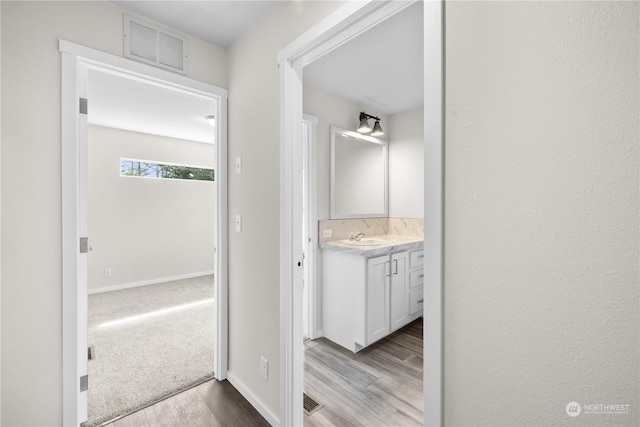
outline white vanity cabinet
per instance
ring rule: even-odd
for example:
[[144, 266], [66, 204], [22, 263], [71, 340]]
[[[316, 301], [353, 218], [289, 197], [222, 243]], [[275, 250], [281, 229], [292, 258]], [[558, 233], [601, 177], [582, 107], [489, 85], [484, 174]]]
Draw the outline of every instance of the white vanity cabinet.
[[409, 322], [409, 310], [408, 287], [408, 272], [409, 252], [394, 253], [390, 256], [389, 267], [390, 286], [391, 322], [391, 333], [405, 325]]
[[410, 250], [372, 257], [329, 250], [324, 250], [323, 257], [322, 313], [323, 334], [326, 338], [352, 351], [356, 352], [411, 322], [422, 315], [422, 250]]

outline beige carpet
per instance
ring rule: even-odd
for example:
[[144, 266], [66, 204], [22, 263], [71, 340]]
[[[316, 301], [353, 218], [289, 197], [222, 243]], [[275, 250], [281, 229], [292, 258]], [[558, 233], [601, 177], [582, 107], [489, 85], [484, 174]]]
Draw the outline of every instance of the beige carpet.
[[178, 391], [213, 376], [214, 358], [215, 308], [213, 275], [203, 277], [98, 294], [89, 295], [89, 345], [93, 350], [93, 358], [88, 364], [89, 378], [88, 409], [89, 419], [85, 426], [93, 426], [152, 403]]

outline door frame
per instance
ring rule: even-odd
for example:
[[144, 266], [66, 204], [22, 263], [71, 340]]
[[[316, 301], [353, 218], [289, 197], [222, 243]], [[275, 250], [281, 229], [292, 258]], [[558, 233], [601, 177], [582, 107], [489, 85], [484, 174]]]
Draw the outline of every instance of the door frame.
[[317, 213], [316, 205], [317, 189], [317, 175], [316, 156], [317, 146], [316, 142], [318, 117], [305, 113], [302, 120], [308, 124], [307, 143], [303, 146], [305, 167], [305, 175], [304, 179], [306, 196], [303, 202], [307, 213], [307, 222], [306, 227], [308, 238], [303, 248], [306, 255], [304, 262], [307, 271], [305, 279], [307, 279], [307, 300], [303, 303], [307, 304], [308, 320], [306, 326], [308, 333], [307, 338], [315, 339], [323, 335], [320, 328], [319, 309], [318, 280], [317, 274], [318, 258]]
[[[302, 291], [300, 286], [301, 274], [298, 262], [301, 258], [300, 220], [302, 206], [298, 165], [301, 135], [300, 120], [303, 114], [302, 99], [302, 71], [304, 67], [347, 41], [414, 3], [415, 2], [375, 1], [349, 2], [278, 52], [280, 83], [280, 203], [280, 295], [280, 350], [281, 354], [280, 393], [280, 426], [299, 426], [303, 424], [302, 402], [303, 390], [303, 373], [302, 318], [301, 309]], [[442, 426], [443, 400], [442, 391], [443, 357], [442, 303], [443, 291], [443, 155], [444, 135], [443, 131], [444, 89], [443, 71], [444, 63], [444, 38], [443, 1], [424, 1], [424, 95], [425, 187], [425, 233], [424, 247], [425, 255], [424, 298], [424, 426]]]
[[60, 39], [59, 44], [62, 60], [61, 101], [62, 228], [63, 324], [63, 426], [77, 426], [87, 419], [87, 391], [80, 391], [81, 377], [87, 374], [87, 254], [78, 250], [80, 237], [87, 237], [86, 185], [87, 173], [87, 115], [79, 112], [80, 97], [86, 99], [89, 69], [96, 69], [211, 98], [217, 102], [216, 168], [217, 190], [216, 247], [215, 264], [216, 298], [215, 377], [219, 380], [226, 379], [228, 363], [228, 295], [227, 162], [227, 90], [164, 70]]

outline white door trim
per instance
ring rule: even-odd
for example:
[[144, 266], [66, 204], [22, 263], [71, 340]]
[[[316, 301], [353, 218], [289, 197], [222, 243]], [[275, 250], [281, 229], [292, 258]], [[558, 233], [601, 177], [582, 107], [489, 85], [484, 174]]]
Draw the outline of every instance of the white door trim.
[[[392, 1], [349, 2], [282, 49], [278, 55], [280, 78], [280, 116], [281, 124], [280, 157], [281, 171], [280, 178], [281, 210], [280, 219], [281, 323], [280, 426], [302, 426], [303, 359], [301, 313], [299, 309], [302, 296], [297, 276], [297, 257], [300, 252], [300, 229], [295, 220], [301, 216], [301, 206], [296, 204], [298, 197], [293, 190], [297, 165], [295, 151], [300, 139], [300, 120], [302, 116], [302, 68], [313, 61], [413, 3]], [[425, 272], [425, 319], [424, 340], [425, 350], [424, 366], [424, 424], [430, 426], [442, 425], [442, 214], [443, 189], [442, 185], [443, 103], [443, 11], [441, 1], [427, 1], [424, 8], [425, 75], [425, 214]]]
[[78, 426], [87, 419], [87, 392], [79, 392], [79, 378], [87, 373], [87, 309], [86, 254], [79, 254], [79, 237], [86, 237], [86, 210], [81, 209], [86, 200], [86, 189], [81, 188], [87, 181], [80, 175], [86, 173], [87, 117], [79, 112], [79, 97], [86, 97], [87, 69], [92, 68], [132, 78], [215, 99], [218, 106], [217, 160], [216, 175], [218, 186], [217, 192], [216, 273], [216, 322], [215, 373], [218, 380], [226, 379], [228, 362], [228, 244], [227, 221], [227, 90], [183, 76], [66, 41], [61, 39], [58, 46], [62, 56], [61, 109], [62, 169], [62, 219], [63, 319], [63, 426]]
[[308, 338], [315, 339], [321, 336], [321, 331], [319, 317], [320, 307], [319, 305], [317, 265], [318, 266], [318, 235], [316, 202], [317, 194], [317, 168], [316, 163], [317, 153], [317, 130], [318, 118], [309, 114], [303, 114], [303, 121], [308, 122], [308, 135], [305, 158], [306, 162], [305, 168], [307, 176], [305, 178], [307, 196], [306, 200], [308, 241], [306, 250], [307, 256], [305, 260], [308, 272], [308, 299], [306, 303], [308, 306]]
[[444, 124], [445, 87], [444, 82], [444, 0], [424, 1], [424, 157], [424, 255], [424, 314], [423, 345], [424, 365], [423, 370], [424, 426], [443, 426], [443, 373], [443, 353], [444, 349], [443, 340], [444, 328], [443, 324], [444, 248], [444, 148], [445, 141]]

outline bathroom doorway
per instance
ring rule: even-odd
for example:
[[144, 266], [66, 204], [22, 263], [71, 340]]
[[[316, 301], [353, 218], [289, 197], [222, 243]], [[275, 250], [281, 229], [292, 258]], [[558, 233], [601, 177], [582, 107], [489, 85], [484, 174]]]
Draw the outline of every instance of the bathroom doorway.
[[[441, 222], [442, 168], [442, 5], [436, 2], [429, 2], [424, 8], [425, 94], [424, 120], [425, 124], [425, 179], [424, 203], [432, 214], [425, 226], [425, 308], [426, 323], [424, 347], [430, 347], [424, 358], [425, 383], [424, 404], [425, 423], [436, 425], [441, 424], [441, 332], [441, 294], [442, 226]], [[296, 144], [300, 139], [296, 128], [302, 109], [302, 82], [303, 68], [330, 51], [364, 31], [398, 12], [412, 3], [384, 3], [370, 2], [356, 6], [344, 7], [316, 27], [313, 34], [305, 34], [281, 50], [278, 59], [280, 65], [282, 110], [281, 114], [285, 124], [281, 148], [286, 163], [282, 173], [283, 177], [295, 176], [296, 163], [289, 160], [298, 158], [296, 154]], [[302, 424], [303, 417], [298, 408], [302, 406], [302, 381], [301, 377], [302, 355], [297, 346], [292, 345], [301, 334], [301, 315], [295, 302], [301, 300], [301, 289], [295, 284], [301, 281], [296, 265], [299, 259], [296, 216], [288, 215], [302, 204], [297, 200], [296, 185], [282, 187], [286, 203], [281, 210], [284, 225], [281, 252], [282, 266], [283, 299], [286, 303], [282, 309], [282, 352], [286, 364], [282, 372], [281, 421], [287, 424]], [[285, 179], [283, 183], [291, 182]]]
[[[420, 239], [423, 235], [423, 98], [422, 3], [418, 2], [370, 28], [303, 68], [303, 110], [318, 117], [318, 149], [322, 154], [316, 161], [318, 184], [323, 189], [315, 196], [320, 224], [315, 224], [315, 234], [320, 242], [347, 239], [350, 232], [366, 232], [367, 237], [399, 234]], [[326, 281], [346, 277], [358, 283], [365, 271], [345, 269], [347, 260], [342, 258], [341, 270], [335, 277], [327, 269], [328, 257], [337, 253], [323, 248], [319, 261], [324, 265], [317, 276], [322, 298], [318, 299], [325, 337], [308, 342], [305, 347], [304, 368], [304, 390], [307, 400], [312, 399], [324, 407], [304, 416], [304, 422], [313, 425], [326, 423], [330, 425], [348, 424], [381, 425], [386, 422], [403, 425], [421, 425], [423, 421], [422, 365], [423, 353], [422, 319], [405, 326], [405, 319], [415, 319], [420, 308], [408, 310], [409, 291], [402, 282], [400, 294], [396, 292], [385, 298], [394, 304], [396, 312], [405, 312], [399, 323], [386, 327], [396, 332], [357, 352], [335, 345], [352, 332], [359, 335], [356, 325], [359, 321], [360, 307], [366, 305], [344, 283], [338, 286]], [[389, 156], [389, 167], [374, 167], [364, 148], [367, 144], [355, 134], [362, 111], [379, 116], [384, 135], [377, 136], [385, 142], [384, 157]], [[371, 193], [373, 188], [361, 185], [347, 186], [347, 180], [354, 180], [354, 170], [359, 175], [380, 178], [380, 188], [387, 189], [377, 210], [350, 203], [350, 210], [337, 210], [333, 202], [339, 199], [338, 190], [351, 201], [363, 200], [363, 195]], [[340, 142], [353, 144], [355, 155], [333, 149], [339, 145], [330, 129], [337, 127], [352, 132]], [[339, 186], [322, 187], [340, 162], [349, 164], [345, 178]], [[375, 414], [355, 409], [378, 402]], [[421, 283], [417, 281], [412, 296], [421, 292]]]

